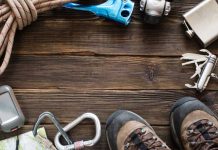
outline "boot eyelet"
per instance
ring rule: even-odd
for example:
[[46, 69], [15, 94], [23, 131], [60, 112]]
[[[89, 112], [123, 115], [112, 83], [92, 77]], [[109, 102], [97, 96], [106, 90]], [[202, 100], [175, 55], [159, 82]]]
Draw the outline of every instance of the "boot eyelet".
[[190, 130], [188, 130], [188, 134], [191, 134], [195, 131], [192, 129]]
[[197, 143], [193, 141], [189, 143], [191, 144], [189, 145], [193, 146]]
[[153, 135], [152, 139], [157, 140], [157, 137], [154, 137]]
[[145, 133], [146, 131], [145, 127], [144, 129], [143, 127], [141, 130], [142, 133]]
[[167, 148], [166, 145], [162, 144], [162, 146], [160, 147]]
[[210, 122], [206, 123], [210, 126], [213, 126], [213, 122], [208, 121]]
[[126, 150], [129, 148], [130, 144], [131, 143], [126, 143], [126, 146], [125, 144], [124, 148]]

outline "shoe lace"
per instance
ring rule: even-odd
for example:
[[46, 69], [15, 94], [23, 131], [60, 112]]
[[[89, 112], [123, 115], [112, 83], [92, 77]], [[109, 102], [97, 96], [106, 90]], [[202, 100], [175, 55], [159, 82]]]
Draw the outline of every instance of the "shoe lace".
[[127, 139], [125, 143], [125, 150], [169, 150], [166, 145], [162, 141], [158, 140], [157, 136], [150, 132], [145, 130], [145, 128], [141, 128], [136, 130], [135, 130]]
[[187, 140], [190, 145], [190, 147], [194, 150], [218, 150], [218, 130], [216, 126], [210, 121], [206, 119], [202, 119], [204, 120], [200, 120], [190, 125], [187, 130]]

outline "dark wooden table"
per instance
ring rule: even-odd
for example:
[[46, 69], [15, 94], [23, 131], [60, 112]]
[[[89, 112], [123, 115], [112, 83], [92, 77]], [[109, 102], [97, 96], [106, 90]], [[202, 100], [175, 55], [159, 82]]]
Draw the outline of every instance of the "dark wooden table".
[[[96, 150], [101, 150], [108, 149], [105, 136], [105, 123], [107, 118], [110, 114], [118, 109], [125, 109], [133, 111], [137, 113], [147, 120], [155, 128], [157, 133], [174, 149], [169, 130], [169, 112], [171, 107], [176, 100], [185, 96], [196, 96], [206, 103], [214, 109], [218, 109], [216, 94], [218, 82], [214, 80], [211, 81], [207, 89], [204, 93], [200, 94], [193, 90], [188, 89], [184, 87], [184, 83], [193, 83], [188, 79], [194, 72], [194, 67], [190, 66], [181, 68], [180, 55], [187, 52], [197, 53], [202, 48], [195, 40], [191, 40], [186, 37], [184, 33], [184, 29], [182, 25], [182, 14], [187, 11], [202, 0], [177, 0], [172, 4], [173, 6], [170, 16], [162, 20], [161, 24], [154, 26], [144, 24], [140, 18], [139, 5], [137, 0], [131, 24], [127, 27], [99, 18], [92, 14], [82, 12], [67, 10], [62, 8], [51, 11], [41, 15], [35, 23], [21, 31], [17, 32], [11, 60], [6, 72], [1, 78], [1, 84], [6, 84], [12, 86], [22, 109], [26, 117], [26, 125], [18, 131], [21, 133], [31, 130], [39, 114], [45, 111], [51, 111], [59, 118], [60, 122], [64, 125], [70, 122], [84, 112], [92, 112], [98, 115], [102, 124], [102, 137], [99, 143], [91, 149]], [[71, 132], [73, 139], [90, 139], [94, 134], [94, 127], [91, 121], [85, 121]], [[43, 125], [47, 130], [47, 134], [52, 141], [57, 131], [50, 121], [46, 120]], [[218, 41], [207, 49], [218, 55]], [[0, 133], [0, 139], [3, 139], [17, 134], [18, 133], [8, 134]]]

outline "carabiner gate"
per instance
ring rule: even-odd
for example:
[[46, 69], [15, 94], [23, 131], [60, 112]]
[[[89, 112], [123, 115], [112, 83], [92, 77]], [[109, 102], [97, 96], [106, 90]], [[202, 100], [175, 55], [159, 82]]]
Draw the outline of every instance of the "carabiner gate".
[[54, 142], [57, 149], [62, 150], [74, 150], [81, 149], [85, 147], [90, 147], [96, 144], [99, 140], [101, 136], [101, 124], [98, 117], [95, 114], [91, 113], [85, 113], [72, 122], [67, 125], [62, 129], [66, 132], [67, 132], [76, 126], [82, 121], [86, 119], [90, 119], [94, 121], [95, 125], [96, 133], [95, 137], [91, 140], [83, 141], [83, 140], [72, 143], [74, 144], [67, 145], [63, 145], [60, 143], [60, 139], [61, 133], [59, 132], [56, 134]]
[[68, 144], [72, 144], [73, 143], [70, 139], [66, 133], [63, 129], [56, 117], [50, 112], [43, 112], [39, 117], [33, 128], [33, 135], [36, 136], [38, 134], [37, 131], [38, 128], [43, 119], [47, 117], [52, 121], [58, 130], [59, 132], [64, 138]]

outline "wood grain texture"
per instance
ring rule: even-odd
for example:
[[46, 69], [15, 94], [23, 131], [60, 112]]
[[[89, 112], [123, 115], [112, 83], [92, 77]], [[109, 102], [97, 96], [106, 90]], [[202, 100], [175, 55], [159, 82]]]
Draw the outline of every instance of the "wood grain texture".
[[[186, 83], [194, 84], [194, 80], [189, 79], [195, 70], [193, 65], [184, 67], [181, 66], [182, 61], [177, 58], [165, 58], [157, 57], [153, 58], [143, 57], [105, 57], [75, 56], [65, 56], [58, 55], [54, 56], [17, 56], [13, 57], [9, 66], [6, 72], [1, 78], [2, 84], [8, 84], [16, 88], [63, 88], [86, 89], [188, 89], [183, 85]], [[213, 90], [217, 90], [217, 81], [212, 79], [207, 89]]]
[[44, 111], [51, 111], [59, 118], [61, 122], [66, 123], [70, 122], [80, 115], [85, 112], [92, 112], [99, 116], [102, 123], [105, 124], [107, 119], [111, 113], [119, 109], [131, 110], [139, 114], [146, 119], [153, 125], [169, 125], [169, 113], [170, 109], [175, 101], [182, 97], [187, 96], [195, 96], [195, 94], [189, 91], [171, 91], [166, 90], [162, 91], [154, 90], [136, 90], [138, 91], [130, 90], [84, 90], [76, 91], [68, 89], [61, 89], [45, 90], [47, 89], [39, 90], [19, 90], [15, 92], [24, 113], [27, 118], [26, 124], [33, 124], [36, 120], [40, 113]]
[[[119, 109], [129, 110], [134, 112], [140, 115], [147, 120], [150, 124], [155, 125], [169, 126], [169, 113], [174, 103], [179, 99], [185, 96], [193, 96], [197, 97], [208, 104], [210, 106], [214, 106], [213, 110], [217, 111], [218, 109], [216, 104], [218, 99], [216, 97], [218, 94], [218, 92], [211, 92], [199, 95], [191, 91], [185, 90], [186, 91], [178, 90], [80, 90], [76, 91], [72, 89], [20, 89], [15, 91], [15, 93], [23, 111], [26, 117], [26, 124], [29, 125], [34, 124], [39, 115], [44, 111], [50, 111], [54, 113], [59, 119], [61, 123], [68, 123], [72, 121], [80, 115], [86, 112], [92, 112], [99, 116], [102, 124], [105, 124], [108, 117], [115, 111]], [[204, 98], [211, 94], [215, 97]], [[48, 120], [46, 123], [47, 124], [51, 123]]]
[[[59, 9], [46, 13], [39, 17], [38, 21], [34, 23], [21, 32], [18, 32], [15, 42], [15, 53], [28, 55], [31, 54], [39, 54], [43, 55], [48, 54], [60, 54], [83, 55], [132, 55], [155, 56], [179, 56], [184, 53], [189, 52], [196, 52], [201, 48], [202, 48], [196, 40], [191, 40], [185, 36], [185, 28], [181, 25], [183, 21], [182, 14], [187, 11], [201, 1], [199, 0], [182, 0], [184, 1], [177, 0], [172, 5], [173, 7], [170, 15], [162, 20], [161, 24], [154, 26], [143, 24], [140, 14], [138, 1], [137, 0], [133, 15], [131, 24], [126, 27], [104, 19], [99, 18], [92, 14], [64, 9]], [[214, 42], [216, 43], [209, 47], [213, 52], [217, 54], [217, 48], [218, 42]]]
[[[62, 8], [47, 12], [39, 16], [38, 20], [22, 31], [17, 32], [11, 61], [4, 75], [0, 77], [0, 85], [6, 84], [12, 86], [14, 90], [20, 105], [26, 117], [26, 122], [24, 127], [17, 132], [21, 133], [30, 131], [39, 114], [45, 111], [50, 111], [55, 114], [63, 125], [68, 123], [84, 112], [92, 112], [98, 115], [102, 124], [102, 137], [99, 143], [90, 150], [108, 150], [105, 134], [105, 124], [108, 117], [111, 113], [118, 109], [126, 109], [136, 112], [152, 124], [160, 137], [169, 144], [172, 149], [176, 149], [171, 140], [169, 129], [169, 114], [171, 106], [180, 98], [186, 96], [193, 96], [197, 97], [211, 107], [214, 111], [218, 112], [218, 90], [217, 86], [218, 82], [212, 79], [209, 84], [206, 91], [200, 94], [194, 90], [191, 90], [184, 87], [185, 83], [195, 83], [188, 78], [194, 73], [194, 66], [190, 66], [182, 67], [179, 58], [182, 54], [188, 52], [195, 53], [202, 48], [195, 40], [188, 39], [184, 34], [184, 29], [182, 25], [182, 14], [183, 14], [202, 0], [175, 0], [172, 4], [173, 8], [169, 17], [164, 18], [160, 24], [156, 26], [147, 25], [142, 22], [139, 10], [139, 2], [135, 1], [136, 5], [134, 10], [131, 24], [126, 27], [104, 19], [97, 17], [93, 14], [69, 10]], [[77, 128], [70, 133], [77, 139], [92, 137], [94, 133], [92, 122], [86, 120]], [[51, 141], [54, 137], [56, 130], [49, 120], [45, 120], [41, 126], [45, 126]], [[214, 42], [208, 49], [217, 54], [218, 42]], [[7, 134], [0, 132], [0, 139], [4, 139], [17, 134]], [[90, 0], [84, 3], [98, 3], [103, 2], [103, 0]], [[218, 67], [216, 67], [216, 73], [218, 73]]]
[[[87, 140], [91, 139], [95, 135], [94, 128], [94, 126], [92, 125], [80, 125], [69, 132], [68, 134], [74, 141], [83, 140]], [[173, 147], [173, 142], [172, 144], [171, 138], [169, 132], [169, 127], [167, 126], [168, 127], [153, 126], [153, 127], [157, 132], [157, 133], [169, 146]], [[102, 128], [102, 137], [98, 143], [98, 144], [92, 147], [87, 147], [84, 149], [91, 150], [97, 150], [95, 149], [104, 150], [109, 150], [105, 136], [105, 131], [104, 133], [105, 125], [103, 125]], [[6, 135], [2, 135], [0, 131], [0, 139], [4, 139], [8, 137], [15, 136], [18, 134], [27, 132], [32, 130], [32, 126], [26, 125], [21, 129], [20, 129], [18, 133], [14, 133]], [[56, 128], [52, 125], [44, 125], [45, 128], [47, 132], [48, 137], [52, 142], [52, 140], [55, 136], [57, 132]], [[90, 129], [94, 129], [93, 130], [90, 130]]]

